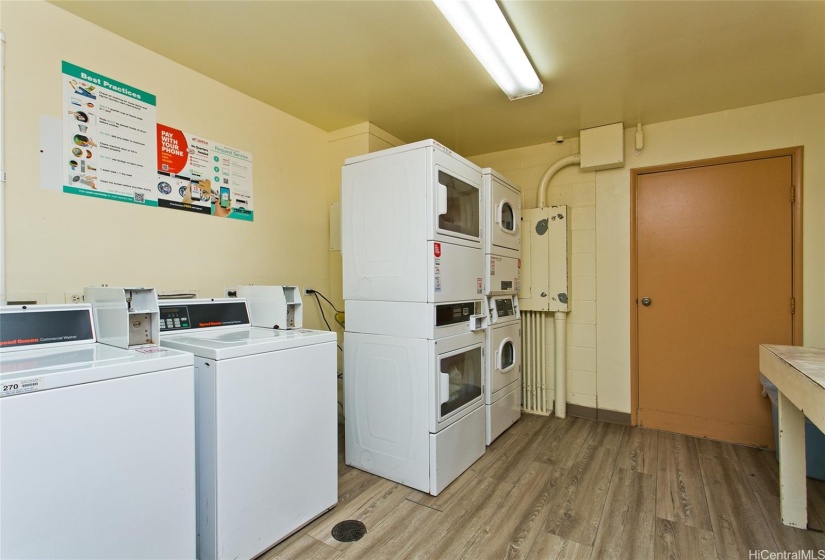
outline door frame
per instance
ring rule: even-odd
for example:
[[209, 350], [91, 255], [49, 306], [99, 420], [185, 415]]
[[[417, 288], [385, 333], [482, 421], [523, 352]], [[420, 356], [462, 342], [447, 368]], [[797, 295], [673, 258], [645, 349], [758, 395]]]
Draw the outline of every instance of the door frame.
[[793, 345], [802, 345], [802, 289], [803, 285], [802, 270], [802, 212], [803, 146], [787, 148], [655, 166], [631, 169], [630, 177], [630, 324], [631, 406], [631, 425], [637, 425], [639, 409], [639, 366], [638, 343], [637, 238], [637, 212], [636, 203], [639, 176], [648, 174], [772, 158], [790, 156], [791, 160], [792, 186], [788, 196], [792, 197], [792, 294], [795, 304], [792, 326], [792, 337]]

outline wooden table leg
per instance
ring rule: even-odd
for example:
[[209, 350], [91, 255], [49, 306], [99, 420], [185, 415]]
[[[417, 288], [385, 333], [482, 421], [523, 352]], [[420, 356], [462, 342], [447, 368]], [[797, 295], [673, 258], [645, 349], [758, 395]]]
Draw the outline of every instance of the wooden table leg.
[[803, 529], [807, 528], [806, 462], [805, 447], [805, 418], [803, 413], [779, 391], [778, 398], [779, 459], [780, 496], [780, 509], [782, 522], [786, 525]]

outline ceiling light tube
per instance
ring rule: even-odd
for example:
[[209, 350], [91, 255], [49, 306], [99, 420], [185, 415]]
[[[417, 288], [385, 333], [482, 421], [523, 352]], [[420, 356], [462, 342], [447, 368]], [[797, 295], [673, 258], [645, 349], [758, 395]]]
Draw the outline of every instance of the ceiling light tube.
[[433, 0], [434, 3], [499, 86], [511, 100], [538, 94], [543, 91], [543, 85], [510, 27], [495, 0]]

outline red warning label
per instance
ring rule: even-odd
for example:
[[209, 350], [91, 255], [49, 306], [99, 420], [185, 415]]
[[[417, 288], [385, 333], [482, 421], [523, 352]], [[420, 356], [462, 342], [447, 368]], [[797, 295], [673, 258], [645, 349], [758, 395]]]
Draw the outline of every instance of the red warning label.
[[438, 258], [439, 257], [441, 256], [441, 243], [435, 241], [434, 246], [434, 256]]

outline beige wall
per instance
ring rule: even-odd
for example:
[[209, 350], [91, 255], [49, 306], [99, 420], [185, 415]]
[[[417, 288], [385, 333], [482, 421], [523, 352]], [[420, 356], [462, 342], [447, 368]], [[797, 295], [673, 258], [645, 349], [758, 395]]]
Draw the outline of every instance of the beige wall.
[[[596, 324], [597, 299], [596, 284], [596, 197], [594, 172], [582, 172], [575, 166], [561, 169], [548, 186], [545, 199], [547, 205], [567, 205], [570, 228], [570, 245], [569, 266], [571, 311], [567, 319], [568, 376], [567, 403], [597, 408], [597, 347]], [[522, 208], [537, 208], [537, 187], [544, 172], [549, 164], [567, 155], [578, 153], [578, 138], [573, 138], [561, 143], [551, 143], [469, 158], [483, 167], [491, 167], [501, 172], [522, 187]], [[546, 321], [546, 329], [550, 334], [546, 341], [548, 355], [552, 356], [554, 351], [553, 331], [555, 322], [549, 314]], [[554, 364], [552, 358], [548, 364], [550, 376], [554, 375]], [[550, 391], [553, 399], [555, 391]]]
[[[804, 145], [803, 210], [803, 296], [804, 345], [825, 348], [825, 93], [760, 105], [645, 126], [645, 147], [638, 155], [634, 149], [634, 129], [625, 130], [625, 166], [621, 169], [584, 173], [574, 167], [561, 170], [551, 182], [548, 198], [551, 204], [564, 203], [572, 205], [571, 226], [573, 237], [571, 266], [573, 310], [568, 328], [569, 369], [568, 374], [569, 402], [630, 413], [630, 284], [630, 213], [629, 170], [633, 168]], [[575, 138], [560, 145], [546, 144], [473, 157], [476, 163], [495, 168], [523, 186], [524, 207], [535, 207], [535, 190], [542, 173], [549, 164], [579, 148]], [[592, 222], [595, 237], [591, 240], [589, 227]], [[595, 376], [590, 371], [595, 353]], [[584, 311], [584, 315], [574, 320], [577, 311]]]
[[[329, 148], [327, 164], [327, 184], [333, 202], [340, 203], [341, 177], [341, 170], [345, 159], [405, 144], [402, 141], [370, 123], [363, 123], [329, 133]], [[330, 251], [331, 289], [330, 299], [343, 305], [342, 282], [342, 265], [340, 249]], [[339, 207], [331, 208], [331, 212], [340, 212]]]
[[[7, 286], [9, 299], [28, 294], [45, 294], [49, 303], [63, 303], [64, 292], [95, 284], [151, 286], [160, 289], [198, 289], [203, 296], [220, 296], [224, 287], [239, 283], [308, 285], [329, 292], [328, 206], [338, 195], [327, 188], [327, 133], [160, 56], [44, 2], [2, 2], [2, 26], [7, 38], [6, 55]], [[157, 121], [253, 153], [254, 163], [255, 222], [247, 223], [70, 195], [39, 188], [39, 116], [61, 117], [61, 60], [65, 60], [157, 95]], [[306, 326], [321, 326], [314, 302], [305, 297]]]
[[[344, 158], [401, 143], [368, 123], [329, 134], [97, 27], [54, 6], [39, 2], [2, 2], [2, 27], [6, 34], [6, 175], [7, 286], [9, 299], [43, 294], [50, 303], [63, 302], [64, 292], [95, 284], [154, 286], [159, 289], [198, 289], [203, 296], [221, 295], [223, 287], [239, 283], [295, 284], [315, 287], [341, 305], [340, 252], [329, 250], [329, 206], [340, 199], [340, 166]], [[626, 130], [626, 165], [623, 169], [586, 173], [568, 167], [555, 176], [548, 192], [548, 202], [571, 206], [571, 295], [573, 306], [568, 325], [570, 402], [629, 413], [629, 172], [632, 168], [800, 145], [805, 147], [803, 199], [804, 209], [804, 340], [806, 345], [825, 347], [825, 94], [821, 94], [646, 126], [646, 148], [637, 155], [633, 149], [633, 129]], [[61, 110], [60, 60], [66, 60], [158, 95], [158, 121], [253, 153], [256, 221], [251, 224], [63, 194], [39, 188], [39, 116], [59, 117]], [[552, 143], [473, 157], [474, 162], [497, 169], [522, 186], [524, 207], [535, 207], [537, 181], [548, 164], [578, 150], [577, 138], [558, 144]], [[321, 327], [314, 299], [305, 298], [306, 326]]]
[[[329, 133], [329, 145], [327, 165], [327, 188], [334, 203], [329, 206], [331, 228], [335, 224], [340, 227], [341, 171], [345, 159], [401, 145], [404, 142], [370, 123], [362, 123], [357, 125]], [[342, 259], [339, 244], [337, 249], [329, 248], [330, 291], [328, 295], [339, 310], [344, 310], [342, 287]], [[338, 400], [341, 405], [339, 409], [339, 422], [343, 424], [343, 379], [338, 380]], [[340, 325], [331, 323], [339, 338], [339, 342], [343, 347], [343, 330]], [[338, 356], [339, 371], [343, 371], [343, 356], [339, 351]]]

